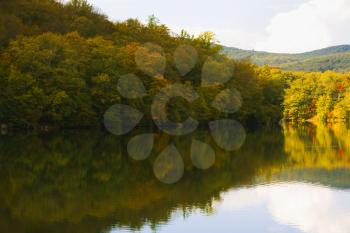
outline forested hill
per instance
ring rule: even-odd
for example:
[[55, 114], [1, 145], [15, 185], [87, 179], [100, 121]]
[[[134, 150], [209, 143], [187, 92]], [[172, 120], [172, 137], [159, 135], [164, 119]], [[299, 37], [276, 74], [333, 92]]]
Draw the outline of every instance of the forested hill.
[[[166, 87], [179, 83], [197, 92], [199, 97], [196, 101], [184, 104], [181, 98], [172, 100], [167, 109], [167, 114], [175, 121], [182, 121], [189, 116], [203, 123], [218, 119], [233, 118], [246, 126], [269, 125], [277, 123], [283, 118], [292, 121], [304, 121], [312, 119], [339, 121], [350, 121], [350, 73], [342, 74], [331, 72], [317, 73], [289, 72], [273, 67], [253, 65], [249, 62], [229, 59], [222, 52], [221, 47], [214, 43], [214, 34], [206, 31], [195, 37], [183, 31], [179, 35], [172, 33], [170, 29], [152, 16], [146, 24], [134, 19], [130, 19], [122, 22], [112, 22], [85, 0], [72, 0], [64, 4], [54, 0], [14, 0], [0, 2], [0, 126], [42, 129], [48, 126], [63, 128], [101, 126], [106, 113], [113, 106], [120, 104], [127, 105], [143, 113], [143, 124], [152, 124], [153, 120], [149, 110], [155, 96]], [[249, 57], [258, 64], [269, 64], [289, 69], [320, 70], [334, 69], [339, 71], [350, 70], [350, 46], [339, 46], [302, 54], [274, 54], [247, 51], [224, 47], [223, 52], [240, 59]], [[117, 86], [131, 75], [130, 82], [136, 78], [137, 85], [147, 90], [147, 97], [135, 99], [124, 97]], [[228, 104], [229, 111], [223, 111], [221, 103]], [[186, 67], [187, 73], [182, 71]]]
[[250, 59], [254, 63], [258, 65], [268, 65], [280, 67], [285, 70], [310, 71], [322, 71], [331, 70], [335, 71], [344, 72], [350, 71], [350, 45], [341, 45], [326, 48], [309, 52], [294, 54], [276, 53], [272, 53], [256, 51], [244, 50], [231, 47], [224, 47], [222, 52], [232, 58], [237, 59]]
[[[246, 125], [271, 124], [281, 120], [282, 89], [276, 88], [280, 81], [269, 80], [269, 76], [260, 76], [259, 68], [247, 62], [231, 60], [220, 53], [220, 47], [214, 43], [214, 34], [206, 31], [195, 37], [183, 31], [178, 35], [173, 33], [166, 25], [162, 24], [153, 16], [144, 24], [134, 18], [121, 22], [112, 22], [85, 0], [70, 0], [64, 4], [55, 0], [12, 0], [0, 2], [0, 125], [5, 126], [35, 129], [89, 127], [102, 126], [107, 112], [118, 104], [127, 105], [144, 114], [142, 121], [144, 125], [153, 123], [150, 107], [156, 94], [175, 83], [179, 83], [198, 93], [199, 99], [185, 105], [181, 98], [172, 100], [167, 109], [167, 114], [175, 121], [182, 121], [190, 116], [200, 122], [206, 123], [211, 120], [232, 117]], [[148, 92], [144, 98], [128, 98], [128, 93], [132, 92], [135, 85], [129, 85], [129, 76], [131, 84], [134, 80], [140, 88]], [[221, 111], [221, 103], [227, 103], [240, 110], [235, 112]], [[117, 88], [124, 83], [124, 94]], [[213, 107], [216, 101], [219, 107]], [[130, 114], [130, 118], [138, 116]]]

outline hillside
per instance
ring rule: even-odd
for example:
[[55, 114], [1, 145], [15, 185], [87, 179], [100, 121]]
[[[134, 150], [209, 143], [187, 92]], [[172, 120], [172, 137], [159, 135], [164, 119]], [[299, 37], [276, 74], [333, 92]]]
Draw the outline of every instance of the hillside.
[[258, 65], [268, 65], [281, 67], [282, 69], [289, 70], [316, 71], [321, 71], [332, 70], [342, 72], [350, 71], [350, 45], [341, 45], [326, 48], [309, 52], [302, 53], [296, 54], [274, 53], [255, 51], [245, 50], [229, 47], [224, 47], [222, 52], [228, 56], [235, 59], [249, 59], [254, 63]]
[[[161, 23], [152, 15], [145, 25], [136, 19], [116, 22], [110, 21], [85, 0], [72, 0], [64, 4], [55, 0], [15, 0], [0, 2], [0, 123], [11, 128], [22, 128], [38, 130], [62, 128], [82, 128], [103, 126], [104, 122], [115, 120], [115, 124], [120, 125], [113, 117], [115, 107], [120, 108], [125, 105], [131, 106], [134, 112], [141, 112], [143, 116], [141, 124], [153, 126], [154, 121], [150, 109], [153, 98], [161, 91], [175, 83], [181, 82], [200, 96], [197, 101], [187, 105], [181, 100], [172, 100], [167, 113], [175, 121], [186, 119], [188, 114], [199, 122], [205, 122], [234, 115], [237, 120], [246, 125], [270, 124], [279, 121], [282, 113], [280, 109], [282, 98], [274, 98], [274, 94], [280, 96], [283, 91], [274, 92], [269, 90], [275, 89], [274, 83], [257, 77], [256, 68], [249, 63], [234, 61], [219, 53], [221, 47], [214, 44], [214, 39], [212, 33], [202, 33], [195, 38], [183, 32], [180, 36], [173, 34], [167, 26]], [[239, 112], [234, 113], [222, 111], [211, 103], [215, 101], [235, 104], [244, 100], [244, 105], [239, 107]], [[127, 96], [138, 86], [146, 91], [147, 97], [134, 99]], [[239, 94], [230, 94], [233, 85]], [[124, 122], [128, 125], [132, 112]], [[202, 83], [208, 83], [211, 87], [203, 87]], [[122, 91], [118, 90], [118, 85], [123, 85]], [[236, 100], [230, 102], [230, 97]]]

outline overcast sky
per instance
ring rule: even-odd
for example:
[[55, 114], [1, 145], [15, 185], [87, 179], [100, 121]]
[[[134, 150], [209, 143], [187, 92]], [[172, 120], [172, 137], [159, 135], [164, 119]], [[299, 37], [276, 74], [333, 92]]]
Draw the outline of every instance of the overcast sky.
[[273, 52], [302, 52], [340, 44], [350, 44], [350, 0], [211, 0], [104, 0], [88, 0], [99, 10], [108, 15], [111, 20], [124, 20], [128, 18], [137, 18], [144, 22], [147, 20], [148, 16], [154, 14], [163, 23], [169, 26], [172, 31], [177, 32], [184, 29], [193, 34], [209, 30], [215, 32], [217, 39], [224, 45], [247, 49], [263, 50]]

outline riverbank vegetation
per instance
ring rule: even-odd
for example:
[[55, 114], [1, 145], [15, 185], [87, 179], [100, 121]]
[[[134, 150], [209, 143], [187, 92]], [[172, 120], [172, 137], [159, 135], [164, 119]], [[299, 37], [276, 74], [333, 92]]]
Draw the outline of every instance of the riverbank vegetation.
[[295, 78], [293, 82], [291, 82], [289, 88], [286, 89], [284, 99], [284, 115], [286, 119], [293, 121], [308, 121], [324, 122], [328, 121], [337, 122], [348, 122], [350, 118], [350, 73], [344, 74], [328, 71], [323, 73], [305, 73], [303, 72], [295, 73]]
[[[112, 22], [104, 15], [100, 13], [84, 0], [73, 0], [65, 4], [52, 0], [15, 0], [13, 1], [0, 1], [0, 123], [16, 127], [36, 129], [44, 125], [63, 128], [100, 126], [103, 121], [103, 116], [107, 109], [115, 104], [127, 104], [145, 113], [144, 122], [151, 122], [150, 109], [153, 97], [165, 86], [180, 82], [195, 90], [200, 97], [192, 103], [186, 103], [182, 100], [173, 99], [168, 109], [169, 114], [174, 121], [181, 121], [189, 116], [204, 122], [221, 117], [235, 118], [246, 125], [269, 125], [279, 122], [282, 118], [292, 121], [305, 121], [311, 119], [327, 120], [334, 119], [345, 122], [349, 117], [348, 103], [350, 100], [349, 75], [331, 72], [319, 73], [285, 72], [277, 68], [256, 66], [247, 61], [239, 61], [231, 60], [221, 53], [221, 48], [216, 42], [213, 33], [205, 32], [195, 37], [184, 31], [175, 35], [167, 26], [160, 23], [155, 17], [151, 16], [146, 24], [133, 19], [122, 22]], [[158, 45], [163, 50], [158, 53], [165, 57], [166, 65], [162, 74], [152, 77], [135, 63], [135, 53], [148, 42]], [[139, 77], [148, 92], [148, 96], [141, 99], [124, 99], [117, 88], [118, 81], [124, 75], [133, 73]], [[212, 107], [212, 103], [217, 95], [227, 88], [237, 90], [242, 103], [239, 111], [232, 113], [223, 113]], [[175, 68], [173, 54], [180, 45], [188, 45], [195, 49], [197, 56], [197, 61], [192, 70], [184, 75]], [[227, 81], [218, 85], [201, 86], [204, 70], [209, 70], [219, 77], [228, 75]], [[177, 55], [186, 58], [186, 54]], [[213, 61], [208, 65], [207, 60]], [[220, 96], [225, 100], [226, 96]]]

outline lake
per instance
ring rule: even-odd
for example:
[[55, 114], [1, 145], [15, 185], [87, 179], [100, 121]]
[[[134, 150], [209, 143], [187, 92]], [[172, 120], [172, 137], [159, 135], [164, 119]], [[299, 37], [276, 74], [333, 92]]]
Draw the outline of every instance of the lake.
[[[67, 131], [45, 135], [23, 134], [10, 134], [1, 136], [0, 147], [0, 232], [9, 233], [69, 233], [166, 232], [232, 232], [335, 233], [350, 233], [350, 128], [343, 124], [337, 124], [332, 126], [284, 126], [280, 129], [267, 129], [250, 132], [240, 138], [242, 143], [233, 151], [229, 152], [220, 147], [225, 139], [214, 139], [208, 130], [201, 129], [190, 135], [173, 137], [150, 129], [137, 129], [129, 135], [121, 137], [98, 131]], [[160, 157], [170, 144], [174, 154], [180, 155], [173, 164], [168, 164], [168, 158]], [[148, 141], [143, 138], [135, 139], [135, 135], [152, 133], [154, 141], [151, 147]], [[193, 147], [193, 141], [205, 143], [204, 147]], [[151, 152], [150, 156], [142, 153], [147, 151]], [[132, 138], [133, 144], [128, 146]]]

